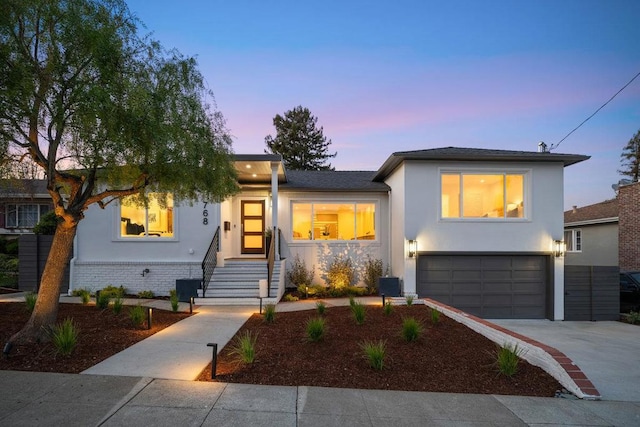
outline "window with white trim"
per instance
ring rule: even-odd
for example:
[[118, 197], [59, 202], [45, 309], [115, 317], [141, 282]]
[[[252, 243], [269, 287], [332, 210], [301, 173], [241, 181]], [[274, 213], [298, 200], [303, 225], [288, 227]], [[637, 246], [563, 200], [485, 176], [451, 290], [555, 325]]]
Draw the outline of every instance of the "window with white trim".
[[41, 216], [50, 211], [51, 209], [50, 205], [44, 204], [6, 204], [5, 221], [5, 228], [33, 228], [39, 221]]
[[504, 219], [525, 219], [525, 180], [527, 175], [523, 173], [450, 172], [441, 172], [441, 218]]
[[581, 229], [568, 229], [564, 231], [564, 240], [566, 244], [566, 252], [582, 252], [582, 244]]
[[174, 238], [174, 209], [173, 196], [170, 194], [150, 193], [148, 196], [148, 202], [146, 206], [141, 204], [137, 201], [135, 196], [131, 196], [123, 198], [120, 203], [120, 230], [119, 237], [124, 238]]
[[348, 202], [292, 202], [292, 240], [376, 240], [375, 217], [375, 203]]

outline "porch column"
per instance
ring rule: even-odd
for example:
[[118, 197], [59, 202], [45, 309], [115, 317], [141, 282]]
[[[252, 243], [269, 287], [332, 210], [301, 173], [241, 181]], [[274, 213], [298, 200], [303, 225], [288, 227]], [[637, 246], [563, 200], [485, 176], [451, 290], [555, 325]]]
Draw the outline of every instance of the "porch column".
[[271, 162], [271, 191], [272, 213], [272, 220], [271, 218], [272, 229], [274, 229], [273, 237], [272, 238], [275, 245], [275, 259], [280, 261], [279, 250], [278, 218], [278, 169], [281, 162]]

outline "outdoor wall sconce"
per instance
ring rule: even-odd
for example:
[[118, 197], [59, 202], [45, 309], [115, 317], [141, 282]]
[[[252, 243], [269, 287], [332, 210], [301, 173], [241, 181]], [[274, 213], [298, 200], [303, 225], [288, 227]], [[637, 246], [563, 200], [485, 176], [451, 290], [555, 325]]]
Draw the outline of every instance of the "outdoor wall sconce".
[[145, 275], [150, 273], [150, 270], [147, 268], [145, 268], [142, 273], [142, 275], [141, 273], [142, 277], [145, 277]]
[[416, 256], [417, 250], [417, 241], [415, 240], [408, 240], [408, 254], [409, 258], [413, 258]]
[[561, 240], [554, 240], [554, 253], [555, 257], [562, 257], [565, 255], [566, 251], [566, 242], [565, 242]]

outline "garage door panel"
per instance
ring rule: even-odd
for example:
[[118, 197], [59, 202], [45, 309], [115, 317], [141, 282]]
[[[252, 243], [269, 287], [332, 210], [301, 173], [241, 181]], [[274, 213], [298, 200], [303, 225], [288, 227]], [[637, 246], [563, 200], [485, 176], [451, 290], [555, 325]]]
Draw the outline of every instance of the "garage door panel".
[[447, 283], [450, 279], [450, 271], [446, 270], [446, 271], [433, 270], [435, 271], [425, 271], [424, 275], [423, 276], [426, 280], [431, 281], [447, 281]]
[[481, 280], [482, 276], [480, 271], [476, 270], [451, 270], [451, 279], [454, 281], [470, 281], [474, 280], [476, 281]]
[[514, 305], [523, 306], [539, 306], [544, 305], [544, 297], [537, 294], [515, 294], [512, 296]]
[[461, 306], [481, 308], [480, 299], [480, 294], [471, 294], [469, 295], [452, 295], [451, 300], [454, 307], [463, 307]]
[[544, 282], [537, 281], [535, 282], [514, 282], [512, 285], [512, 291], [515, 293], [521, 293], [538, 294], [543, 286], [544, 288]]
[[484, 283], [483, 289], [484, 293], [491, 294], [497, 294], [512, 293], [512, 282], [493, 282], [491, 283]]
[[546, 263], [546, 258], [542, 256], [523, 256], [521, 257], [515, 257], [513, 260], [513, 266], [514, 270], [544, 270]]
[[492, 295], [488, 294], [484, 294], [482, 297], [483, 306], [508, 306], [512, 305], [512, 299], [511, 295], [498, 294]]
[[482, 266], [482, 261], [476, 257], [466, 256], [455, 256], [451, 258], [451, 269], [456, 270], [479, 270]]
[[512, 271], [508, 271], [502, 270], [503, 271], [495, 270], [484, 270], [483, 275], [484, 280], [494, 281], [508, 280], [512, 280]]
[[511, 267], [512, 261], [511, 257], [505, 256], [493, 256], [489, 257], [481, 257], [482, 263], [482, 267], [486, 270], [500, 270]]
[[540, 280], [540, 270], [514, 270], [513, 273], [513, 279], [516, 280]]
[[451, 284], [451, 292], [455, 294], [477, 294], [477, 295], [481, 294], [482, 282], [455, 282]]

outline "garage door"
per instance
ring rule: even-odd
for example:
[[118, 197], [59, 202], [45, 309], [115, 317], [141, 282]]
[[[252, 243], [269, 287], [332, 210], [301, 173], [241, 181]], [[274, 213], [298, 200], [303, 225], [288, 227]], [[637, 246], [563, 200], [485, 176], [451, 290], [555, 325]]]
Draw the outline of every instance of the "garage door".
[[428, 297], [482, 318], [546, 318], [546, 291], [548, 284], [547, 256], [535, 255], [419, 255], [417, 261], [417, 292], [420, 297]]

